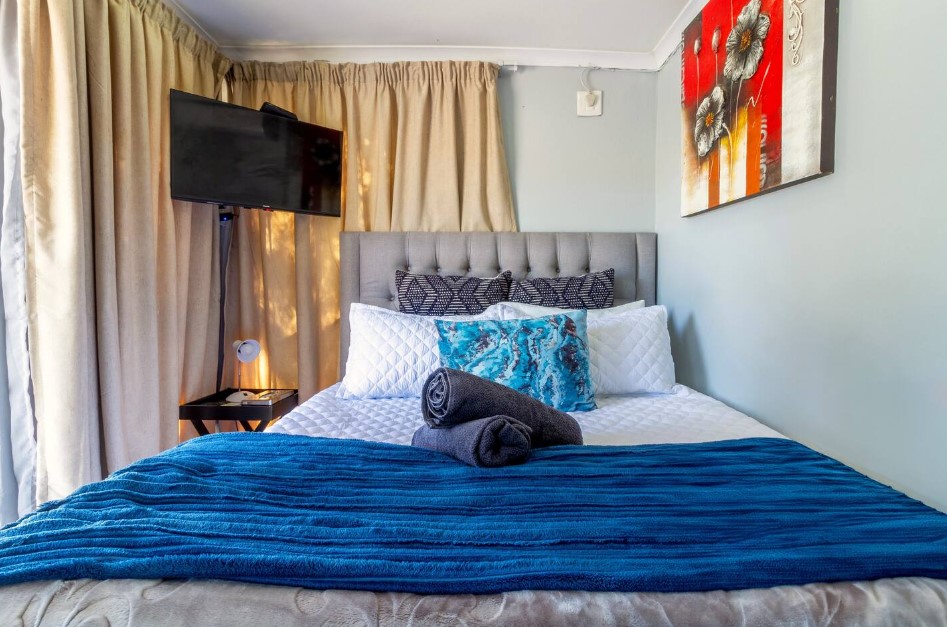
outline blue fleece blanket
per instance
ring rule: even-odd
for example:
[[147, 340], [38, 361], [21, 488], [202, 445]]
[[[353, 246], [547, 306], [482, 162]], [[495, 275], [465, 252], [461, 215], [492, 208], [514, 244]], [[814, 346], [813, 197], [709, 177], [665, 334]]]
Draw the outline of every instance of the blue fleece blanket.
[[753, 588], [824, 581], [919, 576], [947, 579], [947, 517], [795, 442], [775, 439], [752, 439], [700, 444], [619, 447], [571, 446], [536, 450], [527, 464], [496, 469], [473, 468], [438, 453], [406, 446], [272, 434], [238, 434], [205, 436], [128, 467], [0, 530], [0, 584], [63, 578], [217, 578], [318, 588], [406, 591], [420, 593], [489, 593], [521, 589], [612, 591], [690, 591]]

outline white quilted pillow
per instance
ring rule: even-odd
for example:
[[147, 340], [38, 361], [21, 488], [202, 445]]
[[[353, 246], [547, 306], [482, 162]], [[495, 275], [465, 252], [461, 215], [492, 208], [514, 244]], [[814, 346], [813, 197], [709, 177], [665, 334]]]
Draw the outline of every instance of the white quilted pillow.
[[[567, 309], [508, 301], [501, 303], [501, 316], [509, 316], [503, 319], [514, 319], [524, 317], [535, 318], [564, 313]], [[600, 309], [586, 309], [588, 322], [630, 311], [645, 308], [645, 301], [641, 300], [613, 307]]]
[[[351, 332], [345, 375], [337, 392], [337, 397], [349, 399], [400, 398], [420, 397], [423, 384], [431, 372], [440, 366], [440, 357], [438, 349], [438, 334], [433, 321], [438, 318], [401, 313], [378, 307], [353, 302], [349, 317]], [[455, 321], [498, 319], [497, 304], [477, 315], [440, 318]]]
[[590, 346], [590, 374], [596, 393], [617, 394], [669, 392], [675, 384], [675, 373], [667, 322], [667, 309], [661, 305], [588, 321], [588, 330]]
[[[598, 316], [588, 318], [588, 331], [590, 355], [590, 374], [595, 394], [667, 393], [675, 384], [675, 374], [667, 325], [667, 311], [663, 306], [618, 310], [622, 307], [598, 310]], [[509, 303], [502, 303], [498, 306], [501, 319], [527, 317], [516, 307], [511, 307]]]

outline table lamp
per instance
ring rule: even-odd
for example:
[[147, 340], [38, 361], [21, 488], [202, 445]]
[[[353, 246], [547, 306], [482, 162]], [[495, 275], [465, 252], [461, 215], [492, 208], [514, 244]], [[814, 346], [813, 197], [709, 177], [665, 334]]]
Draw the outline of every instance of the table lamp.
[[233, 348], [237, 359], [236, 366], [238, 377], [238, 390], [228, 395], [226, 400], [229, 402], [239, 402], [256, 398], [256, 394], [241, 389], [241, 378], [242, 372], [241, 363], [249, 363], [255, 360], [261, 351], [261, 347], [258, 341], [251, 339], [233, 341]]

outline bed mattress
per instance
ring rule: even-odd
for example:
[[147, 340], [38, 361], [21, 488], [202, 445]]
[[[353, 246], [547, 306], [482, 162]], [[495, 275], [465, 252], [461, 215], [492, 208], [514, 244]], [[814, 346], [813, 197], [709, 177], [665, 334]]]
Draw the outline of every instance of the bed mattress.
[[[721, 402], [682, 385], [676, 385], [670, 393], [614, 396], [596, 396], [598, 410], [571, 413], [581, 425], [585, 444], [612, 445], [626, 445], [668, 443], [691, 443], [762, 437], [784, 437], [775, 431]], [[359, 439], [410, 445], [413, 432], [423, 424], [419, 398], [356, 400], [341, 399], [336, 396], [337, 386], [332, 386], [308, 400], [270, 427], [268, 431], [323, 437]]]
[[[762, 624], [823, 625], [947, 625], [947, 582], [922, 578], [901, 578], [864, 582], [838, 582], [748, 590], [681, 593], [608, 593], [553, 591], [523, 591], [494, 595], [417, 595], [408, 593], [319, 590], [212, 580], [107, 580], [41, 581], [0, 588], [0, 624], [26, 624], [49, 627], [83, 622], [117, 625], [243, 625], [272, 624], [295, 625], [324, 624], [437, 626], [447, 624], [488, 625], [690, 625], [697, 624], [758, 625]], [[689, 443], [758, 437], [783, 437], [766, 426], [712, 398], [678, 384], [670, 394], [598, 397], [599, 410], [576, 414], [589, 444]], [[421, 422], [419, 399], [338, 400], [333, 387], [311, 398], [270, 428], [274, 431], [303, 435], [407, 443]]]

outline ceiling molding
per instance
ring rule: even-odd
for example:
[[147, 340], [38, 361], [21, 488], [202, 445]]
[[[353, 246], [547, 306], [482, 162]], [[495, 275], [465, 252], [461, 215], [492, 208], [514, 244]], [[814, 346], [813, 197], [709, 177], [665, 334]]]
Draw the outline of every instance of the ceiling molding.
[[176, 0], [166, 0], [183, 20], [216, 45], [222, 53], [235, 60], [252, 60], [276, 62], [319, 60], [335, 63], [358, 63], [411, 61], [484, 61], [507, 65], [566, 67], [593, 67], [650, 72], [659, 71], [680, 46], [682, 32], [704, 7], [708, 0], [689, 0], [651, 52], [531, 48], [476, 46], [306, 45], [266, 43], [250, 44], [220, 43]]
[[429, 46], [325, 46], [319, 45], [305, 46], [276, 44], [232, 45], [225, 44], [220, 46], [220, 51], [235, 60], [251, 60], [278, 62], [309, 60], [322, 60], [335, 63], [351, 62], [356, 63], [410, 61], [442, 61], [449, 60], [494, 62], [499, 64], [533, 66], [582, 67], [591, 66], [612, 69], [621, 69], [653, 71], [657, 69], [653, 53], [533, 48], [524, 48]]
[[660, 70], [681, 45], [681, 37], [685, 29], [701, 11], [706, 4], [708, 0], [690, 0], [684, 7], [653, 50], [653, 55], [655, 62], [655, 71]]

